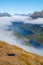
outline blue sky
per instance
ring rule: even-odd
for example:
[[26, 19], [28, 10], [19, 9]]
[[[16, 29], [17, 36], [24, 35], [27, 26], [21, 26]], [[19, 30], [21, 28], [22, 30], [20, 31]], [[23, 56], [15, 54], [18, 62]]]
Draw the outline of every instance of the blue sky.
[[17, 13], [25, 13], [23, 14], [31, 13], [35, 11], [43, 10], [43, 0], [0, 0], [0, 12], [7, 12], [12, 14]]

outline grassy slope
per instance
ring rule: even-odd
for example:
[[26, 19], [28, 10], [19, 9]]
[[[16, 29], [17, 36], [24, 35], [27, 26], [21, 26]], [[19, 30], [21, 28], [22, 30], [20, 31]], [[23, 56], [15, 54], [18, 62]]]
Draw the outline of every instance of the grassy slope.
[[[39, 56], [40, 55], [33, 54], [29, 52], [27, 52], [24, 50], [18, 47], [11, 45], [7, 44], [6, 42], [0, 41], [0, 65], [43, 65], [43, 57]], [[7, 55], [8, 53], [12, 53], [16, 55], [12, 57]]]

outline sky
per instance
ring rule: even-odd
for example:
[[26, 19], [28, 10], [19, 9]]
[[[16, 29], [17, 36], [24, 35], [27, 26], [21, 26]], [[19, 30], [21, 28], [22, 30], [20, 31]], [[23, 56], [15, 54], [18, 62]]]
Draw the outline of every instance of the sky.
[[2, 13], [3, 12], [7, 12], [11, 14], [19, 13], [20, 14], [24, 14], [33, 13], [34, 11], [38, 11], [43, 10], [43, 0], [0, 0], [0, 12]]

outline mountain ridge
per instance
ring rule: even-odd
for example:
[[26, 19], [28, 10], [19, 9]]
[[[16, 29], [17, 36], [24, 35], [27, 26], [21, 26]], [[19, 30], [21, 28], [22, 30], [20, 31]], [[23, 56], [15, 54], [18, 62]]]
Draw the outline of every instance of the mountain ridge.
[[33, 14], [29, 17], [32, 17], [32, 19], [43, 18], [43, 10], [41, 11], [37, 11], [33, 12]]
[[4, 16], [11, 17], [11, 14], [4, 12], [5, 13], [0, 13], [0, 17], [6, 17]]

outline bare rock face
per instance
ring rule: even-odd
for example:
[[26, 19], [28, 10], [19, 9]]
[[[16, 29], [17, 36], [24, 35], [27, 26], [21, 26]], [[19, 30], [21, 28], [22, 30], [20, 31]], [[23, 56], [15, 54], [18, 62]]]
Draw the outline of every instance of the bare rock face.
[[38, 12], [37, 11], [32, 14], [31, 16], [33, 19], [42, 18], [43, 18], [43, 10]]
[[[33, 54], [29, 52], [27, 52], [24, 50], [18, 47], [11, 45], [8, 44], [8, 43], [1, 41], [0, 42], [0, 65], [43, 65], [43, 57], [36, 54]], [[10, 55], [11, 56], [8, 55], [9, 53]], [[12, 53], [13, 55], [14, 56], [11, 55]]]

